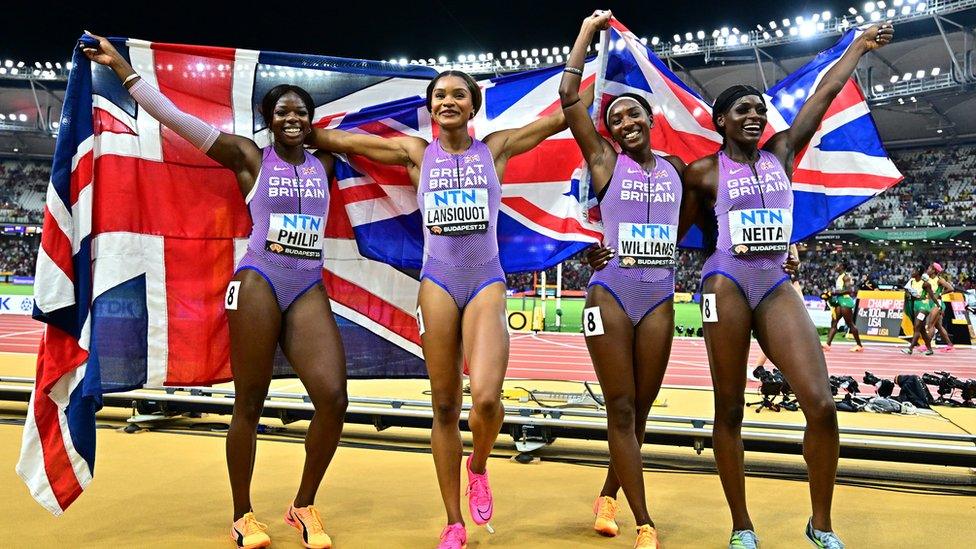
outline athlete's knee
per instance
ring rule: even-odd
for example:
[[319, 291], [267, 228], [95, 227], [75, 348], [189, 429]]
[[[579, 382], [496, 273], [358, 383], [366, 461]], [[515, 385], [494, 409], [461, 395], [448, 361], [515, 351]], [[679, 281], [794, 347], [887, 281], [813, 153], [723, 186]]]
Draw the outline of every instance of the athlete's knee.
[[808, 426], [814, 426], [822, 428], [836, 428], [837, 424], [837, 417], [836, 406], [832, 397], [825, 395], [820, 395], [811, 402], [807, 402], [800, 405], [803, 412]]
[[722, 398], [717, 398], [715, 404], [715, 423], [716, 427], [728, 427], [739, 428], [743, 422], [744, 414], [744, 397], [740, 395], [738, 396], [729, 396]]
[[635, 429], [636, 408], [633, 398], [627, 395], [613, 397], [606, 399], [606, 404], [608, 420], [608, 428], [632, 433]]
[[499, 397], [495, 394], [480, 393], [472, 396], [472, 410], [480, 417], [486, 419], [497, 419], [502, 413], [502, 406]]
[[233, 420], [247, 424], [256, 425], [260, 420], [265, 402], [266, 392], [245, 393], [240, 393], [235, 394], [233, 413]]
[[333, 416], [343, 417], [348, 407], [348, 395], [346, 390], [345, 383], [341, 385], [331, 386], [317, 389], [314, 395], [310, 395], [312, 399], [316, 412], [321, 412]]
[[460, 398], [445, 398], [443, 399], [436, 399], [433, 403], [433, 410], [434, 420], [441, 423], [450, 424], [455, 424], [459, 421], [462, 405]]

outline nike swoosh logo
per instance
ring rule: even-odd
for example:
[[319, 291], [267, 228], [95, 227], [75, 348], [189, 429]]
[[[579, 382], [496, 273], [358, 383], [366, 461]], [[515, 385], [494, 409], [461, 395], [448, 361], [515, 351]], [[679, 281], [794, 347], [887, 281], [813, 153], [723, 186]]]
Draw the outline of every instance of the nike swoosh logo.
[[274, 166], [273, 169], [275, 171], [284, 171], [288, 169], [289, 168], [285, 167]]
[[487, 508], [488, 509], [483, 511], [482, 509], [476, 509], [481, 519], [486, 521], [490, 519], [492, 515], [492, 505]]
[[436, 161], [435, 162], [439, 164], [448, 161], [452, 159], [448, 158], [438, 158], [434, 160]]
[[744, 169], [746, 169], [743, 167], [741, 167], [735, 170], [731, 170], [729, 171], [730, 175], [734, 175], [740, 172]]

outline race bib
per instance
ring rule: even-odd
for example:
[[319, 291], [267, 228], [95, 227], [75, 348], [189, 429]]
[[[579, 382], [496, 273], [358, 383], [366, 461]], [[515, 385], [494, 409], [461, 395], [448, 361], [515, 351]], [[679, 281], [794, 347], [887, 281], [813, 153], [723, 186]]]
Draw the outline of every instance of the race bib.
[[756, 253], [770, 253], [787, 252], [789, 248], [793, 223], [791, 210], [779, 208], [755, 209], [733, 210], [728, 213], [729, 232], [732, 244], [730, 252], [736, 255], [740, 255]]
[[269, 221], [269, 225], [265, 249], [271, 252], [286, 256], [306, 259], [321, 260], [324, 230], [324, 222], [321, 216], [302, 214], [287, 214], [271, 213]]
[[618, 249], [619, 265], [624, 268], [643, 267], [673, 267], [675, 263], [675, 256], [677, 240], [677, 227], [673, 225], [628, 223], [619, 223], [618, 228]]
[[489, 204], [487, 188], [471, 188], [467, 189], [448, 189], [424, 192], [424, 219], [425, 225], [432, 235], [457, 236], [487, 232], [489, 221]]

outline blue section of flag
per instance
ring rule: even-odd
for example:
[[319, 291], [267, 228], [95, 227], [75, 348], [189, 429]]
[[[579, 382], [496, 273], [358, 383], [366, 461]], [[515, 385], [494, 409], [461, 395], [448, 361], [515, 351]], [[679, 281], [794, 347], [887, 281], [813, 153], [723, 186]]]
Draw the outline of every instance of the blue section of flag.
[[888, 156], [877, 134], [876, 127], [871, 114], [867, 113], [823, 135], [817, 148], [822, 151], [834, 151], [838, 152], [849, 151], [856, 151], [871, 156], [884, 158]]
[[146, 278], [143, 274], [110, 289], [98, 296], [93, 303], [89, 365], [89, 370], [98, 372], [101, 378], [101, 391], [107, 392], [131, 390], [145, 385], [147, 379], [148, 357], [148, 311], [146, 301]]
[[554, 67], [545, 69], [523, 72], [491, 79], [494, 86], [485, 89], [485, 111], [489, 120], [493, 119], [502, 114], [524, 96], [553, 76], [561, 72], [562, 67]]
[[501, 211], [498, 216], [498, 232], [499, 248], [505, 252], [500, 254], [503, 271], [510, 274], [514, 273], [538, 271], [557, 264], [573, 256], [591, 244], [584, 242], [566, 241], [553, 239], [534, 231], [528, 230], [523, 224]]
[[792, 73], [769, 89], [766, 94], [772, 98], [772, 104], [783, 117], [788, 124], [792, 124], [795, 118], [805, 101], [814, 90], [814, 86], [821, 72], [825, 71], [844, 54], [855, 38], [856, 31], [850, 30], [839, 41], [829, 48], [821, 52], [812, 60], [796, 71]]
[[423, 225], [419, 210], [411, 214], [402, 215], [353, 227], [359, 252], [365, 257], [390, 264], [402, 269], [421, 269], [423, 261]]
[[345, 349], [348, 366], [348, 377], [357, 379], [392, 378], [427, 378], [426, 365], [422, 359], [402, 349], [370, 331], [336, 313], [335, 317]]

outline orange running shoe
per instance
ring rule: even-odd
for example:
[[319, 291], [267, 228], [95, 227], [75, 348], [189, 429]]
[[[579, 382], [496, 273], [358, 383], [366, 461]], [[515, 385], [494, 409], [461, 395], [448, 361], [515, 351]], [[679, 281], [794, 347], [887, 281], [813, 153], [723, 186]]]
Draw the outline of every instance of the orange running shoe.
[[332, 546], [332, 539], [325, 533], [323, 523], [320, 515], [318, 511], [314, 506], [310, 505], [306, 507], [294, 507], [293, 505], [289, 507], [284, 518], [285, 522], [299, 531], [302, 535], [302, 543], [306, 548], [313, 549], [330, 549]]
[[858, 352], [862, 352], [864, 351], [864, 347], [860, 345], [855, 345], [848, 351], [852, 353]]
[[662, 547], [658, 542], [656, 529], [648, 524], [640, 526], [637, 530], [637, 538], [635, 544], [635, 549], [659, 549]]
[[830, 352], [831, 346], [827, 344], [822, 344], [822, 351], [825, 352]]
[[594, 530], [603, 536], [612, 537], [616, 536], [619, 531], [615, 518], [618, 508], [618, 504], [614, 498], [607, 496], [600, 496], [595, 500], [593, 511], [596, 517], [594, 524]]
[[232, 524], [231, 537], [237, 545], [238, 549], [254, 549], [269, 547], [272, 541], [266, 532], [267, 525], [257, 521], [253, 512], [249, 512]]

